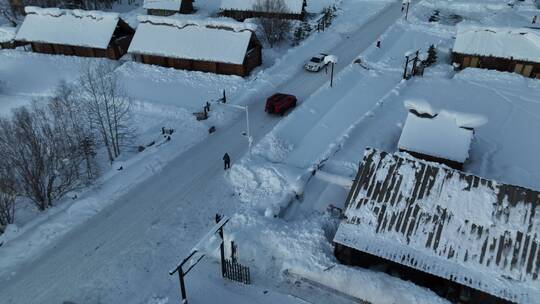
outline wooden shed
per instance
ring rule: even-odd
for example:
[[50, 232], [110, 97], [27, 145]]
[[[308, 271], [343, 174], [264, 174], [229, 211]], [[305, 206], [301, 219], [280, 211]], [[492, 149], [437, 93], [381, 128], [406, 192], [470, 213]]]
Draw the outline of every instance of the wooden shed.
[[6, 49], [15, 48], [16, 44], [15, 45], [15, 40], [16, 28], [12, 27], [0, 27], [0, 49]]
[[49, 54], [73, 55], [84, 57], [102, 57], [112, 59], [118, 59], [126, 53], [135, 31], [115, 13], [108, 13], [96, 11], [72, 10], [57, 9], [55, 8], [45, 9], [34, 7], [26, 7], [25, 10], [27, 14], [16, 36], [17, 43], [31, 44], [33, 52]]
[[247, 76], [253, 69], [261, 64], [261, 45], [256, 36], [254, 25], [222, 20], [183, 20], [150, 16], [140, 16], [137, 30], [128, 51], [136, 61], [173, 68], [234, 75]]
[[441, 163], [455, 169], [461, 170], [469, 155], [470, 146], [474, 136], [474, 128], [482, 125], [485, 121], [484, 117], [467, 113], [460, 113], [444, 110], [434, 111], [426, 102], [422, 105], [418, 105], [413, 102], [405, 102], [409, 112], [406, 119], [398, 144], [398, 149], [403, 152], [406, 152], [415, 157], [429, 161]]
[[460, 299], [460, 303], [536, 303], [540, 297], [540, 237], [540, 193], [529, 189], [505, 184], [479, 177], [433, 163], [411, 157], [404, 153], [392, 154], [369, 148], [365, 153], [345, 204], [344, 219], [340, 224], [334, 238], [336, 256], [342, 263], [360, 265], [370, 259], [377, 259], [403, 267], [406, 279], [422, 285], [420, 278], [424, 275], [429, 277], [424, 286], [433, 288], [437, 279], [454, 288], [438, 294], [448, 297], [452, 291], [465, 291], [468, 299]]
[[147, 15], [164, 16], [168, 16], [173, 15], [177, 13], [186, 14], [192, 13], [194, 9], [193, 4], [194, 0], [144, 0], [143, 8], [147, 10]]
[[458, 26], [456, 38], [452, 53], [455, 66], [459, 69], [470, 67], [490, 69], [501, 71], [518, 73], [526, 77], [536, 78], [540, 78], [540, 30], [532, 28], [507, 28], [481, 27], [466, 25], [468, 26]]
[[264, 7], [262, 0], [221, 0], [220, 13], [223, 16], [232, 18], [241, 21], [250, 18], [269, 18], [288, 19], [303, 20], [305, 16], [306, 0], [283, 0], [285, 7], [285, 9], [281, 11], [275, 11], [276, 8], [268, 7]]

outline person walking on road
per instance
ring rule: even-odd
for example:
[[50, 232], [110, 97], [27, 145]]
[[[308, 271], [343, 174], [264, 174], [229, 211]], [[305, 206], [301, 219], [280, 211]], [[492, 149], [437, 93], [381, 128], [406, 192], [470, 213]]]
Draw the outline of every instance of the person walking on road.
[[224, 165], [224, 170], [230, 169], [230, 155], [229, 157], [228, 153], [225, 153], [223, 157]]

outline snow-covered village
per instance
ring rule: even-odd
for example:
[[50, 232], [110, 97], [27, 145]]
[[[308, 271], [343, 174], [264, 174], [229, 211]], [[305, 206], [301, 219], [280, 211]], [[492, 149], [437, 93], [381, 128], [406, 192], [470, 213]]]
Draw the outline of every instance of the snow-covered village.
[[540, 140], [534, 135], [540, 128], [540, 0], [0, 0], [0, 304], [230, 304], [335, 304], [540, 303], [540, 188]]

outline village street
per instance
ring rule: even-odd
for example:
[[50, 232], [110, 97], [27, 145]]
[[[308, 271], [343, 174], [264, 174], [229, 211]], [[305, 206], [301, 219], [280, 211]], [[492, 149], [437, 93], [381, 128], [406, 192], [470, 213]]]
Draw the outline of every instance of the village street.
[[[60, 240], [44, 250], [42, 256], [34, 260], [20, 265], [10, 274], [0, 278], [1, 303], [146, 303], [157, 290], [166, 293], [177, 288], [176, 278], [168, 276], [167, 271], [183, 257], [211, 225], [216, 212], [230, 214], [239, 202], [225, 184], [221, 157], [226, 151], [231, 155], [233, 163], [247, 152], [247, 140], [241, 134], [245, 129], [245, 117], [239, 116], [238, 120], [228, 127], [219, 129], [207, 139], [176, 158], [158, 173], [135, 187], [113, 204], [83, 224], [75, 228]], [[361, 52], [375, 43], [382, 33], [401, 16], [401, 1], [396, 1], [354, 34], [347, 37], [330, 52], [340, 59], [335, 68], [336, 75], [358, 56]], [[295, 94], [300, 102], [304, 101], [319, 88], [328, 84], [329, 75], [307, 73], [302, 68], [302, 63], [298, 62], [297, 74], [288, 82], [279, 85], [271, 91]], [[210, 298], [222, 301], [228, 295], [220, 290], [220, 285], [212, 281], [217, 272], [217, 265], [208, 263], [201, 266], [203, 271], [192, 273], [187, 287], [196, 286], [190, 295], [199, 303]], [[271, 130], [282, 118], [267, 115], [263, 110], [262, 97], [251, 91], [245, 100], [261, 100], [260, 104], [250, 104], [249, 111], [252, 135], [256, 142]], [[286, 298], [292, 303], [303, 303], [299, 300]], [[117, 290], [131, 290], [129, 294], [122, 294]], [[265, 278], [255, 278], [256, 285]], [[247, 303], [260, 300], [246, 298]]]

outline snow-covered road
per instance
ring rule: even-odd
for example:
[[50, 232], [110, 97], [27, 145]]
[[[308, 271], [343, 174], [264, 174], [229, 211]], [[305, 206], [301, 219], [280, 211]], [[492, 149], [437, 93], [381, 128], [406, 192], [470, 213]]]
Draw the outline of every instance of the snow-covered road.
[[[177, 288], [175, 279], [168, 276], [167, 272], [211, 225], [214, 214], [218, 212], [228, 214], [235, 208], [234, 203], [238, 203], [224, 181], [221, 157], [225, 151], [231, 155], [233, 162], [247, 152], [246, 139], [240, 135], [245, 128], [245, 121], [240, 119], [228, 127], [220, 129], [208, 138], [173, 160], [160, 172], [135, 187], [97, 215], [71, 231], [44, 251], [41, 256], [17, 267], [13, 272], [0, 278], [0, 291], [3, 303], [62, 303], [69, 301], [76, 303], [145, 303], [158, 291], [165, 293]], [[330, 51], [340, 59], [335, 72], [338, 73], [360, 53], [375, 42], [378, 38], [400, 15], [400, 1], [396, 1], [356, 32], [344, 37], [343, 42]], [[322, 73], [315, 74], [304, 72], [299, 62], [295, 75], [290, 81], [278, 85], [271, 90], [294, 94], [303, 102], [319, 88], [328, 84], [329, 76]], [[281, 120], [263, 112], [263, 100], [257, 92], [250, 92], [252, 98], [248, 97], [244, 100], [261, 100], [250, 104], [250, 118], [252, 134], [257, 142]], [[192, 275], [188, 286], [200, 286], [193, 292], [192, 297], [205, 299], [204, 281], [212, 280], [206, 272], [199, 272]], [[290, 303], [301, 303], [294, 300]]]

